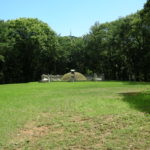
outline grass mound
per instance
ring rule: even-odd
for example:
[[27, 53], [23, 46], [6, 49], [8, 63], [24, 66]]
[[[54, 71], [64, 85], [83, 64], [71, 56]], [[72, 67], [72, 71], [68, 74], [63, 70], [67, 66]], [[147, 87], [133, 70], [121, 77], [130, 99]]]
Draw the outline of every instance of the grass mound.
[[[75, 72], [75, 81], [86, 81], [87, 80], [85, 76], [82, 74], [78, 72]], [[68, 73], [64, 75], [61, 79], [63, 81], [72, 81], [73, 79], [73, 77], [72, 73]]]

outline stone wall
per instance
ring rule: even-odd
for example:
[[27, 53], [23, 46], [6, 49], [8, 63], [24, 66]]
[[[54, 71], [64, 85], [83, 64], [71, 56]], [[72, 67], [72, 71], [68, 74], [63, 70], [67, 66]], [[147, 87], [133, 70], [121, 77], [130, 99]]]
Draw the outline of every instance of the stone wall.
[[[62, 75], [51, 75], [47, 74], [49, 75], [44, 74], [42, 75], [41, 76], [41, 82], [50, 82], [57, 81], [61, 81], [61, 78], [64, 76]], [[86, 77], [88, 81], [101, 81], [105, 80], [104, 77], [104, 75], [103, 74], [99, 75], [98, 76], [95, 72], [93, 76], [88, 76], [88, 75], [84, 77]]]
[[57, 81], [61, 81], [61, 79], [62, 75], [51, 75], [47, 74], [49, 75], [44, 74], [42, 75], [41, 76], [41, 82], [48, 82]]

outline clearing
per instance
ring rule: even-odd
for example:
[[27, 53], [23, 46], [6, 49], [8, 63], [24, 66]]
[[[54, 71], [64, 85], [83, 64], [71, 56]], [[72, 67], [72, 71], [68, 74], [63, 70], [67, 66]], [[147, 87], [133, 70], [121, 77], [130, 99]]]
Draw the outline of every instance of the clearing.
[[130, 82], [115, 82], [112, 81], [108, 82], [75, 82], [73, 83], [69, 82], [35, 83], [14, 84], [0, 85], [0, 149], [3, 150], [75, 150], [128, 150], [149, 150], [150, 148], [150, 83]]

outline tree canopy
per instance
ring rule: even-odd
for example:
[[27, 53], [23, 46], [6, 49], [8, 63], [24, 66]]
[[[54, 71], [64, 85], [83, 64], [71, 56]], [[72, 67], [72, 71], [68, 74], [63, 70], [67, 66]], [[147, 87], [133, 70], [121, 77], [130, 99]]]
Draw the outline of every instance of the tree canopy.
[[41, 74], [63, 74], [67, 72], [72, 68], [84, 74], [91, 74], [95, 73], [104, 75], [107, 80], [125, 80], [146, 81], [150, 81], [150, 17], [150, 0], [148, 0], [143, 9], [134, 14], [129, 15], [123, 18], [120, 18], [114, 21], [101, 24], [97, 22], [91, 27], [89, 33], [81, 37], [67, 36], [61, 37], [63, 36], [58, 35], [45, 23], [37, 19], [31, 18], [23, 18], [5, 21], [0, 20], [0, 83], [6, 83], [23, 82], [36, 81], [40, 79]]

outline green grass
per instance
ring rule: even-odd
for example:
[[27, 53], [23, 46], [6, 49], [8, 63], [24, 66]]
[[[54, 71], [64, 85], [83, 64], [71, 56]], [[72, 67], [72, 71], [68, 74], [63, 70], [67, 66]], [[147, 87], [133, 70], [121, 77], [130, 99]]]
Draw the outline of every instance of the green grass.
[[15, 84], [0, 85], [0, 150], [47, 150], [51, 149], [58, 150], [100, 150], [98, 149], [107, 150], [124, 150], [128, 149], [135, 150], [146, 150], [150, 149], [150, 97], [150, 83], [126, 82], [76, 82], [72, 83], [68, 82], [54, 82], [50, 83], [37, 83]]

